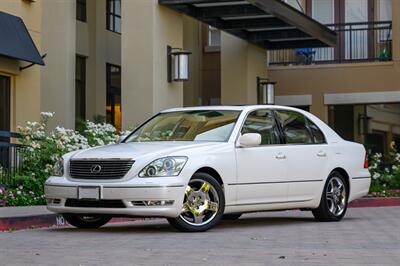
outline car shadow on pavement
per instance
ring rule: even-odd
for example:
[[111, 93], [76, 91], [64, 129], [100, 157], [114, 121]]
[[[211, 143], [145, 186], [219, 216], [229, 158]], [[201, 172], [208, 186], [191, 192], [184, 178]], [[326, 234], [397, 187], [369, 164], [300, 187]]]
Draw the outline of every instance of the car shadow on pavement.
[[[57, 227], [49, 228], [48, 231], [59, 232], [75, 232], [79, 233], [95, 231], [99, 233], [119, 233], [123, 232], [126, 233], [130, 232], [139, 233], [146, 233], [152, 232], [165, 233], [178, 232], [163, 219], [155, 219], [155, 220], [135, 222], [113, 223], [98, 229], [80, 229], [72, 227]], [[247, 217], [245, 216], [235, 221], [225, 220], [221, 221], [213, 230], [230, 230], [234, 228], [236, 230], [241, 228], [256, 227], [295, 226], [293, 225], [319, 223], [312, 217], [275, 216], [273, 217], [269, 216]], [[357, 220], [357, 218], [349, 217], [342, 221], [351, 220]]]

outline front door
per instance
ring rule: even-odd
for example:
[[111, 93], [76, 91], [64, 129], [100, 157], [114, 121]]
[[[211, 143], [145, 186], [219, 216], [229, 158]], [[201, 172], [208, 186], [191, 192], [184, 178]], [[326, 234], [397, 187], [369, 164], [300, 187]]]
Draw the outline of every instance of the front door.
[[256, 147], [236, 147], [237, 167], [237, 182], [235, 185], [237, 189], [237, 205], [247, 205], [280, 202], [285, 202], [287, 198], [288, 185], [285, 181], [285, 157], [281, 152], [282, 147], [278, 128], [275, 122], [274, 113], [270, 110], [261, 109], [250, 113], [246, 119], [240, 134], [251, 133], [257, 133], [261, 135], [262, 139], [261, 145]]
[[[10, 78], [5, 76], [0, 76], [0, 131], [10, 131]], [[0, 142], [3, 141], [3, 142], [8, 140], [5, 139], [0, 137]]]

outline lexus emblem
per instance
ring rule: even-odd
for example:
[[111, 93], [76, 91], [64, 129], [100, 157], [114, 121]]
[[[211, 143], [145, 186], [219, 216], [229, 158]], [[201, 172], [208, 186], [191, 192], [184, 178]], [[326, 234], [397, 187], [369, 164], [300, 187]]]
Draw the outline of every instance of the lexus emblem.
[[100, 173], [102, 169], [100, 165], [92, 165], [91, 168], [91, 173], [95, 174], [99, 174]]

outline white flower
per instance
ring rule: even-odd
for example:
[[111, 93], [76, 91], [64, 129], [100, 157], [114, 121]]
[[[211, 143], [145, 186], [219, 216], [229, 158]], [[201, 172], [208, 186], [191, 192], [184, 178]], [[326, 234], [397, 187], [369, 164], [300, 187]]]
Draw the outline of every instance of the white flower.
[[56, 112], [41, 112], [40, 115], [45, 118], [50, 118], [54, 117], [55, 113]]
[[380, 174], [376, 172], [375, 174], [374, 172], [373, 179], [378, 179], [381, 175]]

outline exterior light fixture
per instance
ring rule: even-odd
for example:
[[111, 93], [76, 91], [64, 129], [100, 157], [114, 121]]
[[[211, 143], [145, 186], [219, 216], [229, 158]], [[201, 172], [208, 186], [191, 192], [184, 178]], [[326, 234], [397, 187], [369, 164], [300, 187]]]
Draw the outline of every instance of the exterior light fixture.
[[167, 46], [167, 54], [168, 60], [167, 58], [168, 68], [168, 82], [177, 81], [187, 81], [189, 78], [189, 55], [192, 53], [188, 51], [181, 48], [172, 48], [171, 46]]
[[257, 77], [257, 88], [258, 104], [267, 104], [271, 105], [275, 104], [275, 88], [276, 82], [270, 81], [269, 79]]

